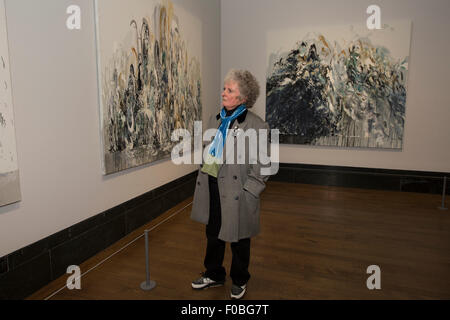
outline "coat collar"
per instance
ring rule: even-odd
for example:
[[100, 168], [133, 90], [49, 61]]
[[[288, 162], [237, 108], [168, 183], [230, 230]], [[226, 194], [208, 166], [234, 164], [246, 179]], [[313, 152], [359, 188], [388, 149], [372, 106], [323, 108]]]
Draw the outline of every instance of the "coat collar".
[[[240, 124], [245, 121], [246, 117], [248, 113], [248, 109], [246, 110], [238, 117], [236, 119], [238, 122]], [[218, 122], [220, 119], [220, 113], [216, 115], [216, 118]]]

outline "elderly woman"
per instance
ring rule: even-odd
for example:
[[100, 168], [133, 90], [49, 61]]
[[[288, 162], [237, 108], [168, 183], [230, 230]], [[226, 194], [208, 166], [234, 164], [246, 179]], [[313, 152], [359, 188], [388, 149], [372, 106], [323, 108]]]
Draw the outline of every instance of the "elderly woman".
[[[191, 218], [206, 225], [207, 246], [204, 261], [205, 271], [200, 278], [192, 282], [192, 286], [195, 290], [224, 285], [226, 274], [223, 264], [226, 242], [231, 242], [232, 260], [230, 275], [232, 280], [231, 299], [239, 299], [244, 296], [250, 275], [248, 270], [250, 258], [250, 238], [257, 235], [260, 229], [259, 217], [260, 197], [261, 193], [265, 188], [265, 182], [268, 177], [261, 174], [262, 165], [258, 158], [254, 161], [249, 161], [249, 144], [245, 145], [245, 161], [236, 161], [238, 142], [244, 140], [239, 138], [239, 134], [244, 134], [253, 128], [258, 135], [260, 129], [270, 130], [268, 126], [260, 117], [247, 110], [253, 106], [259, 94], [259, 86], [255, 78], [250, 72], [241, 70], [231, 70], [225, 78], [222, 96], [222, 108], [220, 113], [210, 118], [208, 128], [218, 129], [213, 141], [207, 148], [208, 152], [206, 161], [200, 168], [198, 175]], [[234, 148], [234, 152], [230, 158], [229, 155], [230, 148]]]

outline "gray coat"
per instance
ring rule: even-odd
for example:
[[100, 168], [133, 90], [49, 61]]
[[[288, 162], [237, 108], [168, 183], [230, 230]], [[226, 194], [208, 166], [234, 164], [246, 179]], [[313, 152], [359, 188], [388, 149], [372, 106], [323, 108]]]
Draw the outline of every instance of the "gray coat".
[[[228, 242], [236, 242], [241, 239], [249, 238], [258, 234], [260, 230], [260, 196], [265, 187], [268, 176], [263, 176], [260, 171], [261, 167], [268, 167], [271, 163], [263, 165], [257, 160], [257, 164], [251, 164], [248, 145], [246, 143], [245, 154], [245, 161], [240, 160], [245, 164], [238, 164], [237, 157], [236, 143], [240, 134], [251, 128], [256, 130], [263, 129], [269, 130], [269, 127], [260, 117], [249, 111], [236, 119], [228, 133], [226, 145], [223, 152], [224, 156], [224, 163], [220, 167], [218, 175], [218, 183], [221, 206], [221, 227], [218, 238]], [[210, 204], [208, 174], [202, 172], [200, 167], [198, 174], [191, 216], [193, 220], [208, 225]], [[217, 129], [220, 124], [220, 115], [210, 117], [208, 128]], [[225, 155], [231, 158], [233, 154], [230, 146], [234, 146], [234, 164], [227, 163]], [[209, 149], [209, 144], [203, 148]]]

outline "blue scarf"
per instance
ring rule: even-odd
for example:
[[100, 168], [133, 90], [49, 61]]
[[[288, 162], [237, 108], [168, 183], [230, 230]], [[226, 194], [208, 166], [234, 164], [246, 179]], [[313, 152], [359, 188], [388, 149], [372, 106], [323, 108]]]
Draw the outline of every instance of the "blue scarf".
[[241, 105], [234, 110], [231, 116], [226, 117], [226, 109], [224, 108], [220, 111], [221, 122], [214, 139], [210, 146], [208, 154], [209, 158], [203, 166], [202, 171], [217, 178], [218, 172], [220, 159], [222, 158], [223, 150], [226, 140], [229, 128], [231, 122], [244, 113], [247, 109], [245, 105]]

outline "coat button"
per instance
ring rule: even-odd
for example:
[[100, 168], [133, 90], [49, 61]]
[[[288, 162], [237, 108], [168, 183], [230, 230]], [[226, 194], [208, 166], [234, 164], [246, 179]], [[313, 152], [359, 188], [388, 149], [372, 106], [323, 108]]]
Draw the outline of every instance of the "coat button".
[[197, 185], [200, 185], [200, 181], [199, 182], [198, 180]]
[[237, 180], [237, 176], [235, 176], [237, 175], [233, 176], [234, 180]]
[[236, 198], [235, 196], [235, 200], [239, 200], [239, 199], [238, 195]]

